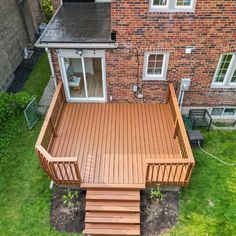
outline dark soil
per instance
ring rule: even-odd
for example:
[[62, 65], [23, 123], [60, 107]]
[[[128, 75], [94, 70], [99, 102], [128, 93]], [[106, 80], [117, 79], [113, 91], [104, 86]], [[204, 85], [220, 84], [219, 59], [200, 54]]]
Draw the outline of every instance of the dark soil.
[[146, 190], [141, 193], [141, 235], [144, 236], [160, 235], [160, 234], [176, 225], [178, 217], [179, 211], [179, 192], [170, 191], [166, 191], [162, 192], [164, 196], [163, 202], [156, 199], [151, 199], [149, 190]]
[[[178, 217], [179, 211], [179, 193], [166, 191], [162, 192], [164, 196], [163, 202], [158, 199], [152, 199], [150, 196], [150, 190], [146, 190], [141, 192], [141, 236], [150, 236], [159, 235], [168, 229], [169, 229], [176, 225]], [[71, 209], [63, 204], [63, 197], [67, 192], [67, 188], [63, 188], [54, 186], [53, 192], [53, 196], [51, 208], [51, 223], [54, 228], [59, 231], [70, 232], [76, 232], [80, 233], [84, 230], [85, 208], [85, 201], [86, 191], [80, 190], [74, 190], [78, 192], [80, 205], [79, 209]]]
[[34, 48], [34, 53], [30, 59], [28, 60], [23, 60], [14, 73], [15, 75], [15, 77], [13, 81], [10, 86], [9, 85], [8, 92], [10, 92], [15, 93], [20, 91], [23, 89], [24, 85], [33, 69], [34, 66], [37, 62], [43, 51], [43, 49], [38, 48]]
[[86, 192], [82, 190], [74, 190], [78, 192], [79, 199], [78, 200], [81, 204], [78, 209], [76, 208], [71, 209], [63, 204], [63, 197], [67, 192], [67, 188], [63, 188], [55, 186], [54, 185], [53, 193], [53, 197], [51, 207], [51, 223], [54, 228], [59, 231], [72, 232], [82, 232], [84, 228], [85, 210], [85, 198]]

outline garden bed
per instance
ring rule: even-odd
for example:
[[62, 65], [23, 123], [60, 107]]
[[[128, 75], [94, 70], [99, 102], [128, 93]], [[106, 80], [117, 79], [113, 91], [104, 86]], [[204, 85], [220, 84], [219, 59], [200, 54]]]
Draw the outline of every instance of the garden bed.
[[[141, 192], [141, 235], [143, 236], [158, 235], [163, 232], [173, 227], [177, 222], [179, 211], [179, 193], [175, 191], [165, 191], [160, 194], [164, 199], [156, 198], [152, 198], [150, 194], [150, 190], [146, 190]], [[76, 190], [58, 187], [54, 185], [53, 194], [51, 209], [51, 223], [54, 228], [59, 231], [66, 232], [75, 232], [80, 233], [84, 230], [85, 208], [85, 201], [86, 191], [80, 190]], [[65, 205], [65, 199], [68, 199], [68, 190], [74, 195], [76, 191], [78, 195], [77, 200], [69, 201], [74, 205], [76, 201], [80, 202], [79, 207], [68, 207], [68, 201]]]
[[[71, 202], [70, 200], [71, 203], [66, 203], [64, 202], [66, 197], [64, 196], [68, 196], [68, 189], [55, 186], [54, 185], [53, 194], [53, 195], [51, 207], [51, 223], [54, 228], [55, 229], [59, 231], [68, 232], [77, 232], [81, 233], [82, 232], [84, 228], [85, 210], [85, 198], [86, 192], [82, 190], [77, 190], [69, 189], [72, 193], [72, 195], [77, 194], [78, 194], [78, 198], [75, 200], [74, 198]], [[79, 206], [77, 208], [76, 204], [77, 200], [79, 202]], [[69, 207], [68, 204], [73, 204], [75, 205]]]
[[178, 219], [179, 211], [179, 192], [175, 191], [162, 191], [163, 201], [158, 198], [151, 198], [150, 190], [146, 190], [141, 193], [141, 236], [159, 235], [168, 229], [169, 229], [176, 225]]

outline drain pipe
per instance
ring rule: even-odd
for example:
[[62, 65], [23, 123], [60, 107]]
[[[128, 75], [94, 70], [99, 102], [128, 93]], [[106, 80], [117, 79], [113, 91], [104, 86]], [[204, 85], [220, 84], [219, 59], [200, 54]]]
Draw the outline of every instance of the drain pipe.
[[48, 59], [51, 71], [51, 76], [53, 79], [55, 89], [57, 86], [57, 82], [55, 74], [55, 70], [54, 69], [51, 55], [50, 51], [46, 46], [45, 50], [48, 56]]

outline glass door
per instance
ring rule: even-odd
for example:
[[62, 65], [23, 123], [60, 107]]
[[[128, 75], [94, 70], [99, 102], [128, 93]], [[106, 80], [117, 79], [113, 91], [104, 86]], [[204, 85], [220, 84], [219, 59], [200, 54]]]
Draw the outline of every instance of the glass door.
[[89, 53], [85, 53], [87, 55], [74, 57], [73, 55], [66, 57], [61, 57], [61, 66], [63, 78], [68, 101], [105, 101], [105, 90], [104, 57], [98, 57], [98, 55], [90, 57]]

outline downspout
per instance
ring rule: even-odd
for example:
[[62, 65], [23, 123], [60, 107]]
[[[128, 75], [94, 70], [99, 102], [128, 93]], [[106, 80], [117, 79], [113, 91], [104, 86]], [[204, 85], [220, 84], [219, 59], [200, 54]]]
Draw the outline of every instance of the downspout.
[[55, 89], [57, 86], [57, 82], [55, 74], [55, 71], [53, 65], [51, 54], [47, 46], [45, 49], [45, 50], [48, 56], [48, 59], [51, 71], [51, 76], [53, 79]]

